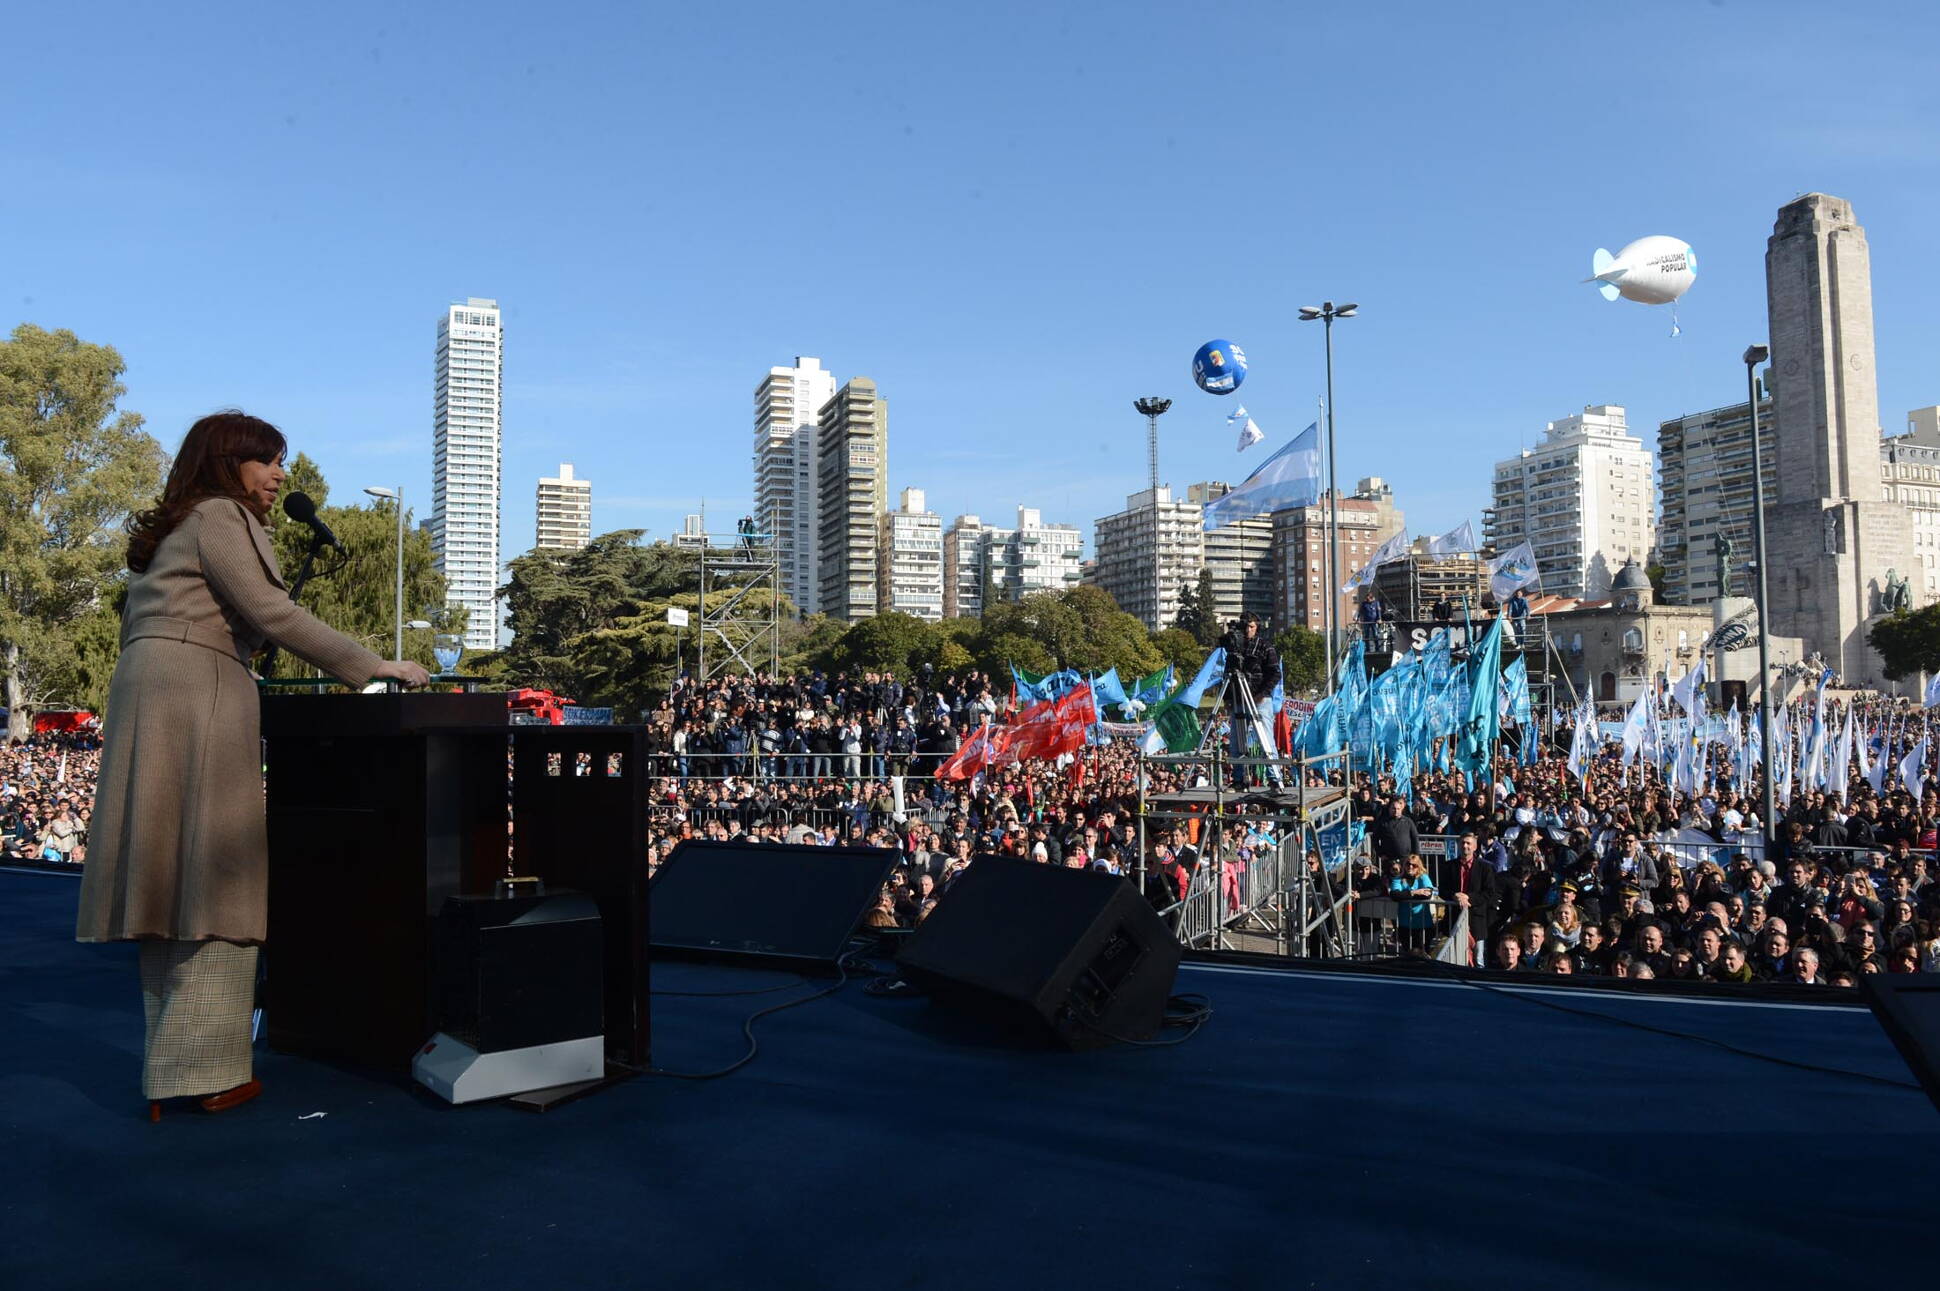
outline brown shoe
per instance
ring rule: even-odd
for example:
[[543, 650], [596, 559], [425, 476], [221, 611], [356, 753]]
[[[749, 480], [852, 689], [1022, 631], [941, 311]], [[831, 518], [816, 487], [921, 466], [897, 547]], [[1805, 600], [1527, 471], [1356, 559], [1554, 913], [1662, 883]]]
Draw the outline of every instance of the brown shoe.
[[224, 1111], [248, 1102], [262, 1092], [261, 1081], [253, 1078], [245, 1083], [228, 1090], [205, 1097], [200, 1100], [200, 1106], [206, 1111], [211, 1113]]

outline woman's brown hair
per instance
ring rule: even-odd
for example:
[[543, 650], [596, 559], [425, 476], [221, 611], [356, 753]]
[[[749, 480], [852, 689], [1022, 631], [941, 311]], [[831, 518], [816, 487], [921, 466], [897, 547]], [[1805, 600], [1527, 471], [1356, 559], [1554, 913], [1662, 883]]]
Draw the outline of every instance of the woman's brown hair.
[[201, 418], [190, 428], [175, 456], [160, 499], [155, 507], [136, 514], [131, 524], [126, 566], [135, 573], [145, 572], [161, 543], [198, 503], [211, 497], [230, 497], [240, 502], [261, 520], [266, 516], [242, 484], [239, 467], [243, 461], [273, 463], [285, 454], [287, 447], [283, 434], [270, 423], [235, 410], [224, 410]]

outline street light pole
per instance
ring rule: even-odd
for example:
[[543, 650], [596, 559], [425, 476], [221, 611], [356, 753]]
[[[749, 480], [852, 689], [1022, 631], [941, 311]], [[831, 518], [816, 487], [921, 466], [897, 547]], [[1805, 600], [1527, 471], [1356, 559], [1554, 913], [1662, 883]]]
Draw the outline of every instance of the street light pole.
[[1758, 624], [1759, 690], [1759, 721], [1763, 778], [1762, 805], [1767, 857], [1774, 855], [1778, 834], [1776, 816], [1773, 735], [1770, 697], [1769, 620], [1768, 572], [1763, 507], [1762, 463], [1756, 367], [1769, 359], [1770, 351], [1766, 345], [1751, 345], [1743, 355], [1747, 378], [1748, 406], [1751, 434], [1752, 512]]
[[1331, 326], [1335, 319], [1356, 316], [1358, 304], [1348, 303], [1337, 307], [1333, 301], [1324, 301], [1322, 307], [1300, 307], [1299, 318], [1303, 321], [1322, 320], [1324, 327], [1328, 501], [1328, 539], [1326, 641], [1327, 694], [1335, 694], [1337, 637], [1340, 632], [1338, 537], [1338, 503], [1340, 494], [1336, 463], [1335, 414], [1331, 336]]
[[1159, 397], [1144, 397], [1135, 401], [1134, 408], [1148, 419], [1148, 473], [1154, 529], [1154, 560], [1153, 583], [1155, 599], [1153, 609], [1153, 634], [1163, 631], [1162, 606], [1163, 571], [1160, 550], [1162, 515], [1158, 497], [1158, 418], [1170, 408], [1172, 400]]
[[404, 563], [403, 559], [404, 527], [403, 485], [390, 489], [378, 487], [367, 488], [363, 491], [372, 497], [394, 499], [396, 510], [395, 593], [394, 602], [394, 617], [395, 627], [394, 658], [401, 660], [404, 654], [403, 647], [404, 624], [403, 613], [404, 589]]

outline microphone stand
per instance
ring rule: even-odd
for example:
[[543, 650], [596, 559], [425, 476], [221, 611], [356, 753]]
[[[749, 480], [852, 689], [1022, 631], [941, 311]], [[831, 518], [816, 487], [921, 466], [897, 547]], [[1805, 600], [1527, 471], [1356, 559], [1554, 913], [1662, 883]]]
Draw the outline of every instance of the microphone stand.
[[[325, 544], [322, 538], [313, 532], [309, 546], [299, 566], [297, 574], [290, 585], [289, 594], [293, 603], [298, 602], [303, 588], [312, 576], [315, 559]], [[259, 673], [266, 678], [272, 673], [280, 648], [272, 643], [264, 655]]]

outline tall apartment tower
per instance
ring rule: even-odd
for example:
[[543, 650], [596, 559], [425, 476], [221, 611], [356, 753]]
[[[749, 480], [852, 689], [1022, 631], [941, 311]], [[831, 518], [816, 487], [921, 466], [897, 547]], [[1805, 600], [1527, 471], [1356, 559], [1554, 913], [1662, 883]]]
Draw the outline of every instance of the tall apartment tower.
[[543, 550], [574, 551], [585, 547], [591, 539], [591, 482], [575, 476], [572, 463], [561, 463], [557, 477], [540, 477], [536, 497], [536, 547]]
[[977, 514], [962, 514], [954, 520], [943, 537], [944, 618], [981, 617], [985, 609], [982, 592], [985, 564], [984, 543], [987, 530]]
[[[1209, 575], [1217, 615], [1223, 625], [1249, 612], [1277, 628], [1282, 622], [1275, 613], [1273, 554], [1273, 522], [1270, 514], [1262, 513], [1204, 533], [1204, 562]], [[1231, 486], [1221, 481], [1189, 484], [1186, 498], [1204, 507], [1232, 490]]]
[[835, 394], [834, 378], [815, 357], [797, 357], [792, 367], [772, 367], [756, 388], [754, 399], [753, 488], [756, 528], [773, 536], [783, 591], [802, 614], [814, 613], [819, 607], [819, 516], [816, 505], [818, 478], [816, 419], [819, 411]]
[[1173, 500], [1169, 485], [1158, 486], [1156, 508], [1153, 491], [1149, 488], [1128, 497], [1125, 511], [1095, 520], [1096, 584], [1111, 594], [1120, 608], [1140, 619], [1150, 630], [1159, 631], [1176, 623], [1182, 594], [1194, 590], [1206, 555], [1200, 503]]
[[[1657, 534], [1667, 604], [1706, 605], [1722, 593], [1718, 575], [1720, 536], [1728, 543], [1726, 559], [1735, 572], [1753, 559], [1751, 417], [1750, 404], [1743, 402], [1662, 422], [1658, 433], [1658, 467], [1661, 489], [1661, 513]], [[1766, 498], [1777, 496], [1776, 439], [1771, 399], [1762, 396], [1759, 406], [1761, 467]], [[1733, 572], [1732, 595], [1751, 596], [1753, 573]]]
[[881, 518], [887, 508], [887, 406], [872, 379], [858, 376], [847, 383], [819, 408], [817, 423], [818, 610], [836, 620], [850, 622], [877, 614], [878, 549]]
[[1484, 515], [1485, 542], [1499, 553], [1529, 541], [1541, 568], [1541, 591], [1560, 596], [1592, 598], [1607, 596], [1616, 573], [1629, 558], [1644, 563], [1654, 543], [1655, 502], [1651, 452], [1629, 432], [1623, 407], [1597, 404], [1547, 426], [1544, 438], [1537, 446], [1496, 464], [1493, 479], [1493, 505]]
[[939, 516], [927, 510], [925, 493], [922, 489], [908, 488], [901, 491], [899, 508], [882, 516], [879, 546], [878, 612], [900, 612], [930, 621], [939, 621], [943, 616], [945, 601], [942, 522]]
[[[1848, 201], [1813, 192], [1780, 207], [1766, 255], [1769, 326], [1776, 427], [1778, 498], [1767, 510], [1767, 543], [1770, 560], [1771, 632], [1801, 638], [1850, 682], [1885, 685], [1880, 662], [1865, 641], [1866, 628], [1879, 612], [1889, 570], [1912, 580], [1915, 554], [1907, 511], [1883, 495], [1868, 245]], [[1916, 602], [1925, 592], [1915, 581]]]
[[496, 650], [498, 642], [499, 530], [502, 441], [502, 387], [503, 329], [497, 300], [470, 298], [450, 306], [438, 322], [435, 355], [433, 501], [429, 525], [436, 566], [446, 579], [448, 605], [463, 606], [468, 613], [464, 644], [468, 650]]

